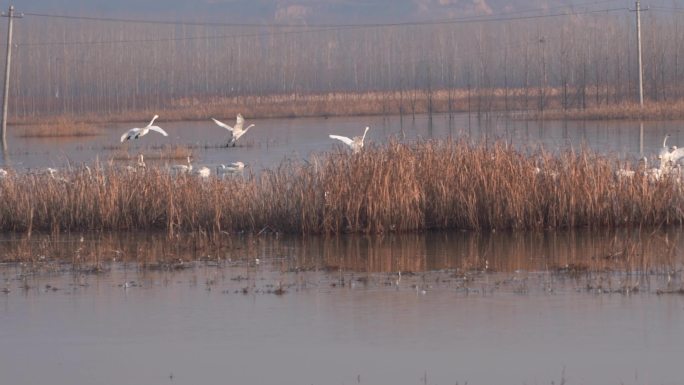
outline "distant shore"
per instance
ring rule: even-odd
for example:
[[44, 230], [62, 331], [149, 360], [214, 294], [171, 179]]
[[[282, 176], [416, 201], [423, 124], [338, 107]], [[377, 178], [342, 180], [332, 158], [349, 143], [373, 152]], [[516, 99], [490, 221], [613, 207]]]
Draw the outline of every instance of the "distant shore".
[[684, 100], [646, 102], [643, 108], [631, 101], [569, 107], [563, 108], [567, 103], [556, 88], [547, 90], [542, 94], [539, 90], [507, 89], [474, 90], [460, 89], [441, 89], [437, 90], [409, 90], [386, 92], [335, 92], [320, 94], [281, 94], [226, 97], [191, 97], [167, 101], [161, 108], [132, 110], [106, 113], [96, 112], [80, 114], [37, 114], [33, 116], [10, 119], [10, 125], [58, 125], [67, 130], [69, 125], [88, 123], [104, 123], [145, 121], [155, 114], [159, 114], [162, 121], [184, 121], [203, 120], [211, 117], [229, 119], [240, 113], [250, 119], [357, 116], [397, 115], [410, 116], [417, 114], [440, 113], [470, 113], [476, 116], [496, 114], [516, 119], [549, 120], [669, 120], [684, 119]]

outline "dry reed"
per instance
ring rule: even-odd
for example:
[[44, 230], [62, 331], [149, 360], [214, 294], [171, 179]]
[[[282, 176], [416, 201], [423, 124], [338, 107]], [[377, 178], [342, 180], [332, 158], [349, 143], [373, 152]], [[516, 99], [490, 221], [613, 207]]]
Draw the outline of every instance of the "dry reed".
[[[161, 160], [184, 159], [193, 154], [191, 147], [186, 145], [164, 145], [162, 146], [154, 146], [146, 147], [142, 153], [145, 159], [152, 160]], [[128, 148], [122, 148], [119, 146], [106, 146], [106, 148], [110, 148], [113, 150], [110, 158], [114, 160], [128, 160], [128, 161], [137, 159], [138, 153], [134, 154], [130, 153]]]
[[469, 90], [460, 88], [448, 89], [412, 89], [397, 91], [339, 92], [317, 93], [297, 93], [258, 95], [244, 95], [233, 97], [197, 97], [176, 99], [153, 111], [143, 109], [112, 113], [101, 112], [59, 116], [35, 114], [11, 120], [16, 124], [26, 124], [41, 123], [42, 130], [51, 133], [69, 132], [68, 127], [53, 130], [48, 123], [56, 119], [65, 122], [137, 122], [146, 120], [155, 113], [162, 115], [165, 121], [182, 121], [205, 120], [209, 117], [232, 119], [239, 112], [249, 118], [281, 118], [380, 115], [405, 115], [431, 113], [462, 113], [485, 114], [489, 113], [510, 114], [516, 117], [526, 119], [684, 119], [684, 101], [650, 101], [641, 109], [638, 104], [628, 102], [607, 104], [588, 103], [584, 108], [564, 108], [559, 89], [549, 87], [544, 90], [546, 108], [539, 110], [534, 103], [542, 91], [538, 87], [527, 92], [520, 88], [501, 89], [495, 88]]
[[596, 154], [586, 149], [553, 155], [540, 150], [530, 153], [512, 148], [503, 143], [472, 145], [465, 141], [429, 141], [410, 144], [393, 142], [380, 146], [368, 145], [359, 155], [344, 151], [315, 155], [306, 162], [286, 161], [274, 169], [243, 177], [203, 180], [192, 175], [172, 176], [164, 169], [149, 167], [145, 171], [132, 172], [108, 166], [76, 169], [57, 178], [46, 175], [12, 174], [0, 182], [0, 231], [16, 231], [147, 230], [220, 232], [257, 231], [266, 227], [280, 232], [315, 233], [418, 231], [434, 229], [504, 230], [552, 229], [590, 227], [655, 226], [681, 224], [684, 219], [684, 199], [678, 182], [669, 177], [653, 183], [640, 171], [632, 178], [616, 178], [617, 160]]
[[18, 137], [34, 138], [49, 137], [71, 137], [94, 136], [103, 135], [104, 131], [100, 128], [81, 122], [74, 121], [65, 117], [60, 117], [49, 123], [44, 123], [34, 126], [23, 127], [17, 134]]

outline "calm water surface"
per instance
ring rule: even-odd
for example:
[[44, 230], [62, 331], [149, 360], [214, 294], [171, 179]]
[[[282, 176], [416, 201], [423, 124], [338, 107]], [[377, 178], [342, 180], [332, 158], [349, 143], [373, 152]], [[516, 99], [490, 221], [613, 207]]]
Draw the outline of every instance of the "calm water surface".
[[[132, 127], [144, 125], [148, 122], [102, 125], [105, 135], [75, 138], [24, 138], [20, 136], [25, 127], [10, 127], [8, 131], [9, 150], [0, 161], [0, 165], [19, 169], [49, 167], [59, 168], [71, 164], [91, 163], [97, 159], [104, 161], [127, 154], [134, 156], [139, 153], [148, 155], [148, 163], [153, 162], [152, 157], [158, 155], [162, 146], [175, 146], [190, 147], [195, 164], [213, 165], [242, 161], [256, 169], [271, 168], [286, 158], [295, 159], [307, 158], [312, 152], [330, 151], [341, 143], [328, 137], [329, 133], [352, 137], [362, 134], [365, 126], [371, 127], [367, 137], [368, 142], [382, 143], [394, 137], [400, 140], [413, 140], [419, 138], [469, 138], [474, 141], [505, 140], [519, 146], [532, 146], [543, 145], [546, 149], [554, 151], [586, 145], [600, 152], [609, 153], [628, 158], [638, 158], [642, 148], [644, 155], [653, 156], [662, 145], [662, 139], [667, 132], [671, 134], [670, 145], [684, 145], [684, 125], [682, 121], [650, 122], [644, 123], [643, 142], [640, 138], [639, 122], [572, 121], [532, 122], [499, 118], [479, 121], [474, 115], [458, 114], [451, 116], [440, 114], [429, 120], [428, 115], [382, 117], [356, 117], [247, 120], [256, 125], [240, 141], [240, 146], [233, 148], [220, 147], [227, 139], [227, 131], [209, 120], [193, 122], [164, 122], [163, 115], [157, 123], [169, 133], [169, 138], [152, 132], [138, 141], [123, 144], [119, 142], [121, 134]], [[183, 163], [179, 160], [158, 161], [161, 165]], [[225, 117], [226, 123], [233, 120]]]
[[274, 236], [228, 236], [211, 240], [199, 237], [168, 238], [163, 235], [79, 235], [56, 237], [6, 237], [0, 241], [0, 289], [8, 292], [0, 294], [0, 382], [10, 384], [198, 384], [464, 384], [559, 384], [564, 378], [567, 384], [681, 384], [681, 357], [684, 352], [684, 294], [660, 294], [682, 288], [684, 234], [680, 230], [648, 232], [625, 231], [476, 235], [465, 232], [376, 237], [294, 238]]

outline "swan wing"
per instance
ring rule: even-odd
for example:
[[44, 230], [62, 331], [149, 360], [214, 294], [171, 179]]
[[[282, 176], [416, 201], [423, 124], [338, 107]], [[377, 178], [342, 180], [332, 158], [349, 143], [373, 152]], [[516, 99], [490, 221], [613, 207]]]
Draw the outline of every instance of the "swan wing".
[[329, 135], [330, 138], [339, 140], [343, 142], [347, 145], [351, 146], [353, 142], [353, 140], [349, 138], [344, 136], [334, 135]]
[[164, 136], [168, 136], [167, 132], [166, 132], [161, 128], [157, 126], [150, 126], [149, 129], [157, 132], [163, 135]]
[[232, 132], [234, 128], [216, 119], [212, 118], [211, 118], [217, 125], [226, 129]]
[[236, 140], [240, 138], [243, 135], [252, 127], [254, 127], [254, 124], [249, 125], [247, 128], [243, 129], [242, 128], [242, 124], [238, 124], [240, 125], [236, 125], [233, 131], [233, 136], [234, 140]]
[[136, 134], [142, 130], [139, 128], [132, 128], [121, 136], [121, 142], [125, 142], [124, 141], [129, 139]]
[[678, 163], [682, 160], [684, 159], [684, 148], [677, 148], [677, 149], [673, 151], [669, 154], [670, 158], [670, 159], [674, 165]]

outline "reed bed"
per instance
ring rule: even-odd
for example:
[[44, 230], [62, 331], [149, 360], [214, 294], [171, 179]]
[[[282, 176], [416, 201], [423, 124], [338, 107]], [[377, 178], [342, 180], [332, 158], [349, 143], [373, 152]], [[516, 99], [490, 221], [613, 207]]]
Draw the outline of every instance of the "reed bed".
[[[382, 91], [272, 94], [260, 95], [243, 95], [231, 97], [189, 97], [170, 100], [161, 107], [153, 110], [146, 109], [131, 109], [120, 112], [83, 113], [76, 115], [33, 114], [23, 117], [12, 118], [13, 124], [29, 124], [40, 123], [40, 129], [30, 129], [30, 133], [40, 135], [66, 135], [77, 128], [81, 134], [92, 135], [99, 132], [76, 122], [136, 122], [147, 121], [151, 115], [160, 114], [165, 121], [182, 121], [205, 120], [209, 117], [233, 119], [238, 112], [250, 119], [261, 118], [281, 118], [380, 115], [405, 115], [433, 113], [509, 114], [521, 119], [566, 119], [570, 120], [647, 119], [684, 119], [684, 101], [677, 99], [670, 101], [648, 101], [643, 108], [633, 102], [598, 103], [590, 101], [582, 107], [565, 105], [559, 88], [548, 87], [543, 89], [502, 88], [466, 89], [461, 88], [425, 89], [409, 89], [397, 91]], [[538, 98], [544, 94], [544, 108], [538, 108]], [[58, 125], [52, 124], [57, 119]]]
[[[143, 149], [142, 153], [145, 159], [152, 160], [164, 160], [183, 159], [193, 155], [193, 152], [191, 146], [185, 145], [170, 145], [157, 146], [149, 146]], [[124, 160], [128, 161], [137, 159], [139, 153], [131, 154], [128, 148], [122, 148], [119, 146], [104, 146], [108, 149], [112, 149], [111, 159], [120, 161]]]
[[492, 145], [474, 144], [463, 141], [430, 141], [407, 144], [392, 142], [379, 146], [368, 146], [359, 154], [344, 151], [318, 154], [305, 161], [284, 161], [274, 169], [244, 176], [202, 179], [193, 175], [171, 175], [166, 169], [152, 167], [134, 172], [113, 167], [96, 165], [62, 172], [59, 177], [49, 175], [11, 174], [0, 181], [0, 231], [28, 232], [39, 231], [130, 230], [163, 230], [173, 234], [183, 231], [224, 232], [257, 232], [265, 228], [288, 233], [371, 233], [420, 231], [432, 229], [464, 229], [478, 231], [553, 229], [589, 227], [658, 226], [681, 224], [684, 219], [684, 197], [678, 181], [670, 177], [652, 182], [641, 170], [632, 178], [618, 178], [615, 174], [619, 161], [585, 149], [553, 155], [542, 150], [522, 151], [500, 142]]
[[556, 108], [544, 111], [531, 111], [518, 114], [521, 118], [532, 119], [569, 120], [640, 120], [644, 119], [655, 120], [679, 120], [684, 119], [684, 101], [680, 100], [672, 101], [646, 102], [643, 107], [636, 103], [631, 102], [627, 103], [611, 104], [606, 104], [598, 106], [593, 106], [583, 109], [576, 108], [568, 109], [564, 109]]
[[54, 122], [46, 123], [42, 123], [38, 125], [24, 127], [18, 131], [17, 137], [36, 138], [61, 137], [72, 137], [95, 136], [102, 135], [105, 133], [102, 129], [83, 122], [79, 122], [63, 117], [59, 117], [54, 120]]

